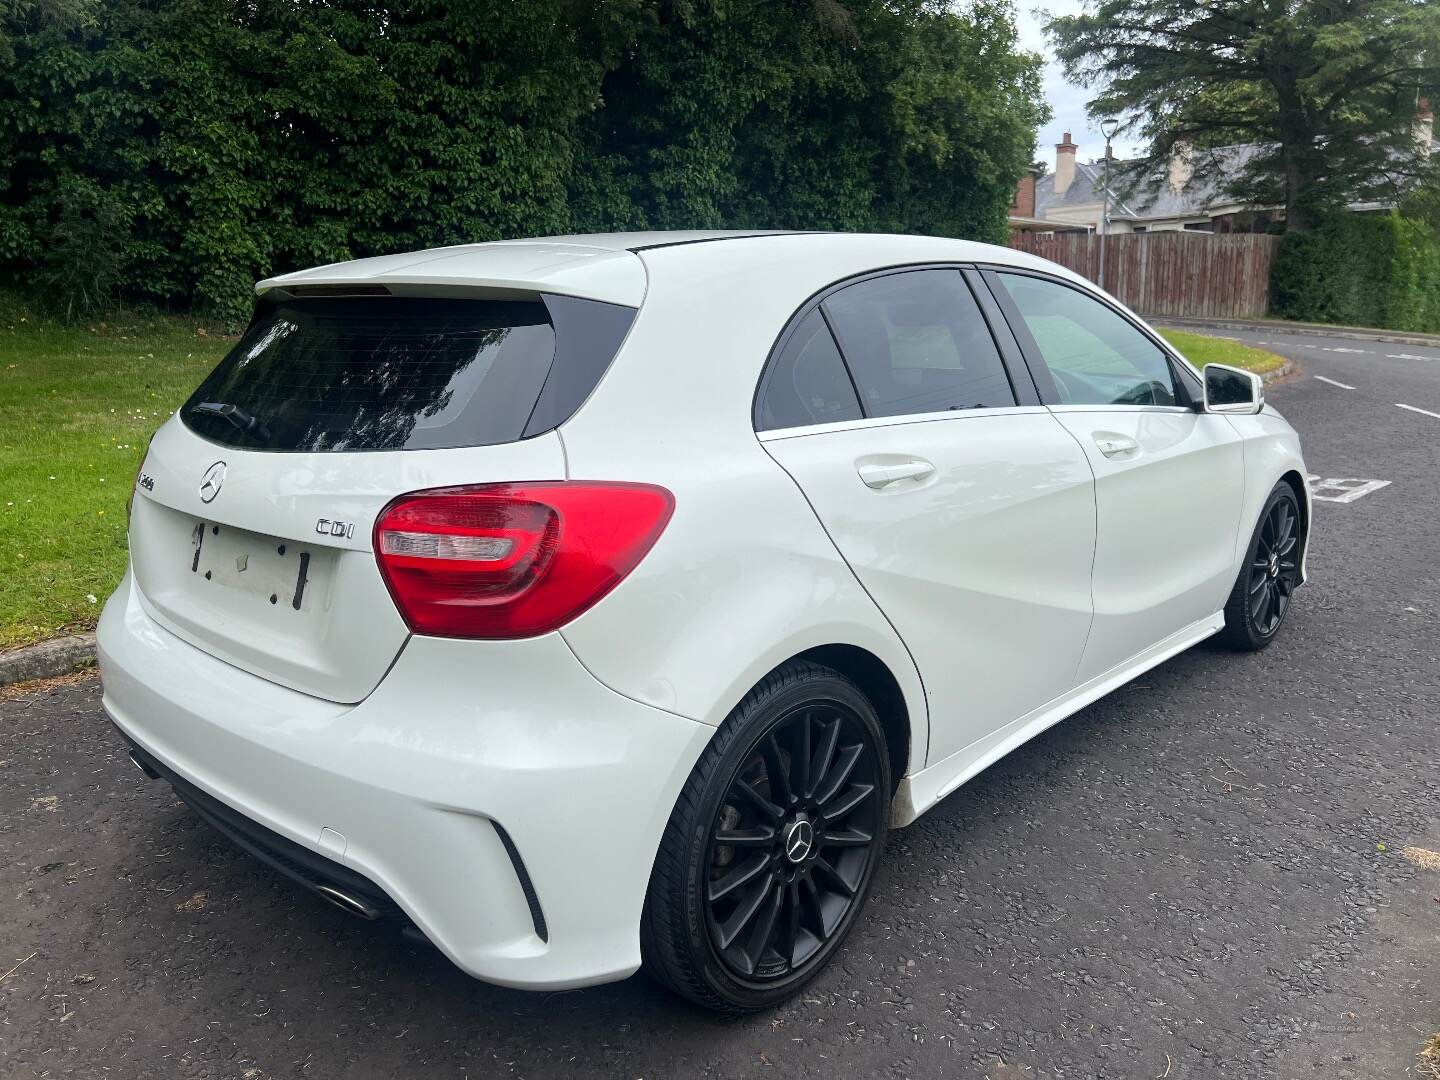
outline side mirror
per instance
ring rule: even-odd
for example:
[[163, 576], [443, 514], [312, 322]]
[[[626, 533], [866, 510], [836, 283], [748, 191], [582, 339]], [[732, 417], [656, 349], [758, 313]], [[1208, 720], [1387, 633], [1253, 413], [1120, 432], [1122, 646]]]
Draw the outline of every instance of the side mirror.
[[1232, 366], [1210, 363], [1203, 368], [1204, 392], [1204, 411], [1210, 413], [1249, 415], [1259, 413], [1264, 407], [1263, 381], [1258, 375]]

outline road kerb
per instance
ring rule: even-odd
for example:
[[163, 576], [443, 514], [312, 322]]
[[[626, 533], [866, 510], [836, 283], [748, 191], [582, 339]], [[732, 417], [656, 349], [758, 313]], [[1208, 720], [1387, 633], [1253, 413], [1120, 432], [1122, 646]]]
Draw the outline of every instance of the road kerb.
[[96, 655], [95, 635], [90, 633], [63, 637], [0, 652], [0, 686], [64, 675], [94, 664]]

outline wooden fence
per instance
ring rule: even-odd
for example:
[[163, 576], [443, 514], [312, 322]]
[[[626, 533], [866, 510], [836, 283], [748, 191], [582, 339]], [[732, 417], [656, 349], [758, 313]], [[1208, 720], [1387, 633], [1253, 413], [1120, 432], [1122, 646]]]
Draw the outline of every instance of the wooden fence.
[[[1137, 234], [1112, 234], [1106, 237], [1104, 288], [1133, 310], [1148, 316], [1243, 318], [1263, 317], [1267, 314], [1270, 267], [1280, 244], [1280, 237], [1255, 234], [1218, 235], [1200, 232], [1157, 232]], [[1058, 263], [1099, 283], [1099, 237], [1088, 233], [1035, 234], [1013, 234], [1010, 246]]]

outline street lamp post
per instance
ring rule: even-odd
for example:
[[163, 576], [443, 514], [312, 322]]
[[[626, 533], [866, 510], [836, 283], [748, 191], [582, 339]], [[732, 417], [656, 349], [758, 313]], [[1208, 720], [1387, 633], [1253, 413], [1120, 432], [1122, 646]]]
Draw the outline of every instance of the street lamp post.
[[1099, 267], [1098, 283], [1102, 290], [1105, 286], [1105, 244], [1109, 221], [1108, 212], [1110, 191], [1109, 182], [1111, 154], [1111, 140], [1118, 130], [1120, 121], [1112, 117], [1101, 121], [1100, 128], [1105, 138], [1105, 150], [1102, 189], [1102, 212], [1100, 220]]

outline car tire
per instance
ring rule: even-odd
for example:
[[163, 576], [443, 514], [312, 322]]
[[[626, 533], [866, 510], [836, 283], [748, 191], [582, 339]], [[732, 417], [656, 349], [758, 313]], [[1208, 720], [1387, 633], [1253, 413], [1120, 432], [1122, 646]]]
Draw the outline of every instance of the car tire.
[[686, 782], [667, 825], [653, 869], [642, 920], [642, 955], [645, 969], [655, 980], [702, 1006], [725, 1013], [742, 1013], [768, 1008], [794, 995], [823, 969], [844, 941], [866, 901], [884, 844], [892, 786], [886, 741], [874, 706], [853, 682], [834, 670], [808, 662], [791, 662], [771, 673], [745, 697], [720, 726]]
[[1303, 519], [1298, 498], [1289, 483], [1281, 481], [1272, 490], [1261, 512], [1236, 581], [1224, 610], [1225, 624], [1219, 636], [1221, 643], [1239, 651], [1257, 651], [1268, 646], [1277, 635], [1290, 608], [1292, 595], [1299, 582], [1300, 559], [1303, 548]]

